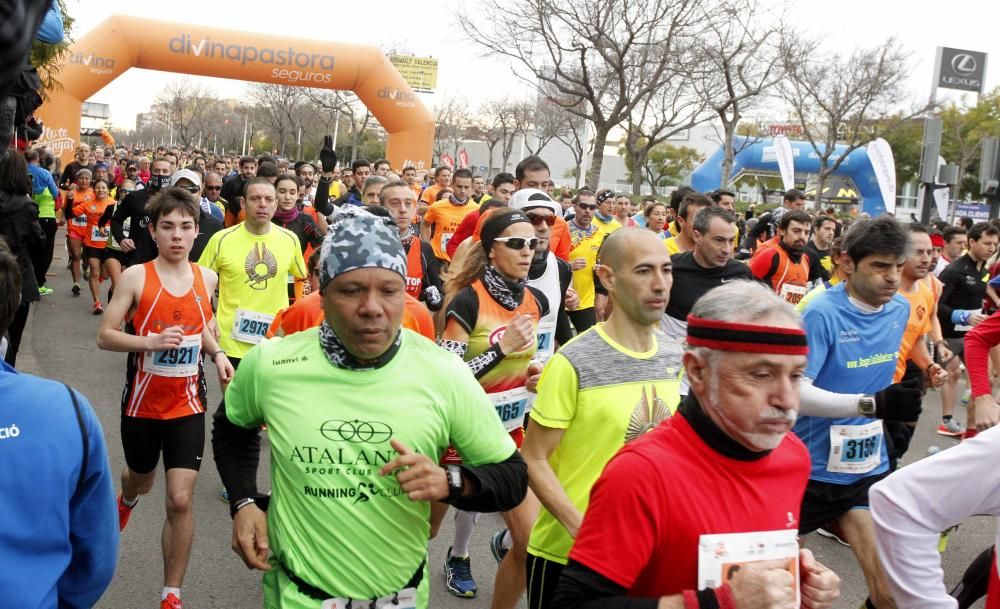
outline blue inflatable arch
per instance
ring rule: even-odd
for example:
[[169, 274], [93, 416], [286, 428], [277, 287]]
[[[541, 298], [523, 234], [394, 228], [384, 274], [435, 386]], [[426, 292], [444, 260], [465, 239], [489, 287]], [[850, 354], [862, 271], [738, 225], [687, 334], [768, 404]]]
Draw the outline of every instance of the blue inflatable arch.
[[[848, 177], [854, 182], [860, 196], [860, 211], [875, 217], [885, 212], [885, 204], [871, 163], [865, 148], [861, 147], [851, 152], [833, 175]], [[779, 170], [774, 151], [773, 139], [739, 136], [734, 139], [734, 149], [739, 150], [734, 157], [732, 175], [736, 176], [742, 171], [768, 171], [777, 174]], [[692, 172], [691, 186], [701, 192], [707, 192], [720, 188], [723, 151], [722, 146]], [[810, 143], [799, 141], [791, 141], [795, 174], [818, 174], [820, 167], [819, 157]], [[837, 145], [834, 150], [834, 155], [842, 155], [847, 146]]]

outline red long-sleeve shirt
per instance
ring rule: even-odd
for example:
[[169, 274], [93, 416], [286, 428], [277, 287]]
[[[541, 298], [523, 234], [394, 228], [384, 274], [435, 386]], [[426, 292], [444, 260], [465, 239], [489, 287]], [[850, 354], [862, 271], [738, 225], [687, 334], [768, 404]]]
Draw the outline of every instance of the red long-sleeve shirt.
[[965, 362], [971, 386], [971, 396], [974, 398], [979, 396], [991, 394], [991, 384], [989, 376], [989, 352], [991, 348], [1000, 344], [1000, 313], [995, 313], [966, 333], [964, 338], [965, 352]]

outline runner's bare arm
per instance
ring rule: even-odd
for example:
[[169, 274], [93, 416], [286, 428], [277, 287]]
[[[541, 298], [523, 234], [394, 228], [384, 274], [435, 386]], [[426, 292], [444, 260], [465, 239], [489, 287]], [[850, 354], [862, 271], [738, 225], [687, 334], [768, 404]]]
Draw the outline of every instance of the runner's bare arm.
[[521, 450], [522, 456], [527, 463], [530, 486], [546, 509], [556, 517], [569, 533], [571, 537], [575, 538], [584, 517], [569, 498], [549, 462], [549, 458], [559, 445], [566, 430], [562, 429], [547, 427], [534, 420], [531, 423], [531, 434], [526, 434]]
[[121, 352], [136, 352], [149, 350], [149, 344], [148, 337], [134, 336], [121, 330], [128, 314], [135, 306], [139, 299], [145, 278], [145, 269], [141, 264], [127, 268], [123, 273], [119, 285], [106, 308], [97, 333], [97, 344], [100, 349]]
[[427, 222], [425, 217], [425, 221], [421, 224], [420, 229], [420, 240], [429, 242], [432, 236], [432, 227], [429, 222]]

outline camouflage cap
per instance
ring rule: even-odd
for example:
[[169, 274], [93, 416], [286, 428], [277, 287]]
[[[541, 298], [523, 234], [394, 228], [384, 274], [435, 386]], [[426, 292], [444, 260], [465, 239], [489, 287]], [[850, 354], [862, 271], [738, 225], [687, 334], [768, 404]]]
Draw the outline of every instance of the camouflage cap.
[[353, 206], [338, 213], [331, 225], [322, 245], [319, 271], [321, 288], [338, 275], [353, 270], [363, 268], [383, 268], [396, 272], [405, 277], [407, 266], [407, 258], [400, 240], [397, 226], [393, 220], [376, 216], [359, 207]]

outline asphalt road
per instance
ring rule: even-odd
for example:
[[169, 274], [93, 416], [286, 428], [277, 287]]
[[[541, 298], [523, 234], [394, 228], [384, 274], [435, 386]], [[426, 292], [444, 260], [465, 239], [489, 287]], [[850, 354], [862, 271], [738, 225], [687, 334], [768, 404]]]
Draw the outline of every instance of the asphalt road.
[[[119, 472], [124, 465], [119, 434], [119, 404], [124, 380], [125, 355], [97, 350], [94, 338], [99, 319], [92, 315], [86, 284], [81, 297], [72, 298], [65, 254], [59, 245], [48, 283], [56, 292], [33, 307], [18, 362], [19, 370], [64, 381], [88, 396], [103, 424], [113, 470]], [[248, 571], [230, 548], [231, 524], [226, 505], [217, 498], [221, 485], [211, 454], [208, 445], [195, 492], [196, 530], [193, 552], [182, 596], [187, 609], [219, 609], [262, 607], [260, 574]], [[157, 606], [162, 583], [160, 536], [163, 519], [163, 488], [161, 475], [151, 494], [141, 499], [121, 540], [119, 563], [115, 579], [97, 607], [119, 609]], [[432, 581], [431, 607], [449, 609], [489, 607], [496, 567], [488, 549], [489, 536], [503, 526], [500, 517], [487, 515], [480, 519], [471, 547], [473, 571], [479, 585], [479, 596], [473, 600], [453, 598], [443, 589], [442, 562], [453, 535], [452, 519], [447, 517], [439, 537], [429, 543]], [[955, 583], [971, 560], [993, 541], [995, 526], [992, 518], [978, 517], [966, 521], [952, 536], [943, 558], [948, 586]], [[867, 595], [864, 580], [850, 550], [814, 534], [807, 537], [806, 544], [822, 562], [835, 570], [843, 579], [842, 598], [837, 607], [857, 608]], [[925, 414], [903, 465], [925, 456], [931, 444], [944, 449], [956, 442], [933, 433], [940, 415], [940, 405], [937, 393], [929, 393], [925, 402]], [[213, 412], [220, 396], [211, 368], [209, 398]], [[267, 488], [267, 459], [263, 460], [260, 476], [263, 488]], [[965, 411], [960, 407], [956, 415], [964, 421]], [[609, 551], [627, 551], [627, 548], [609, 548]]]

